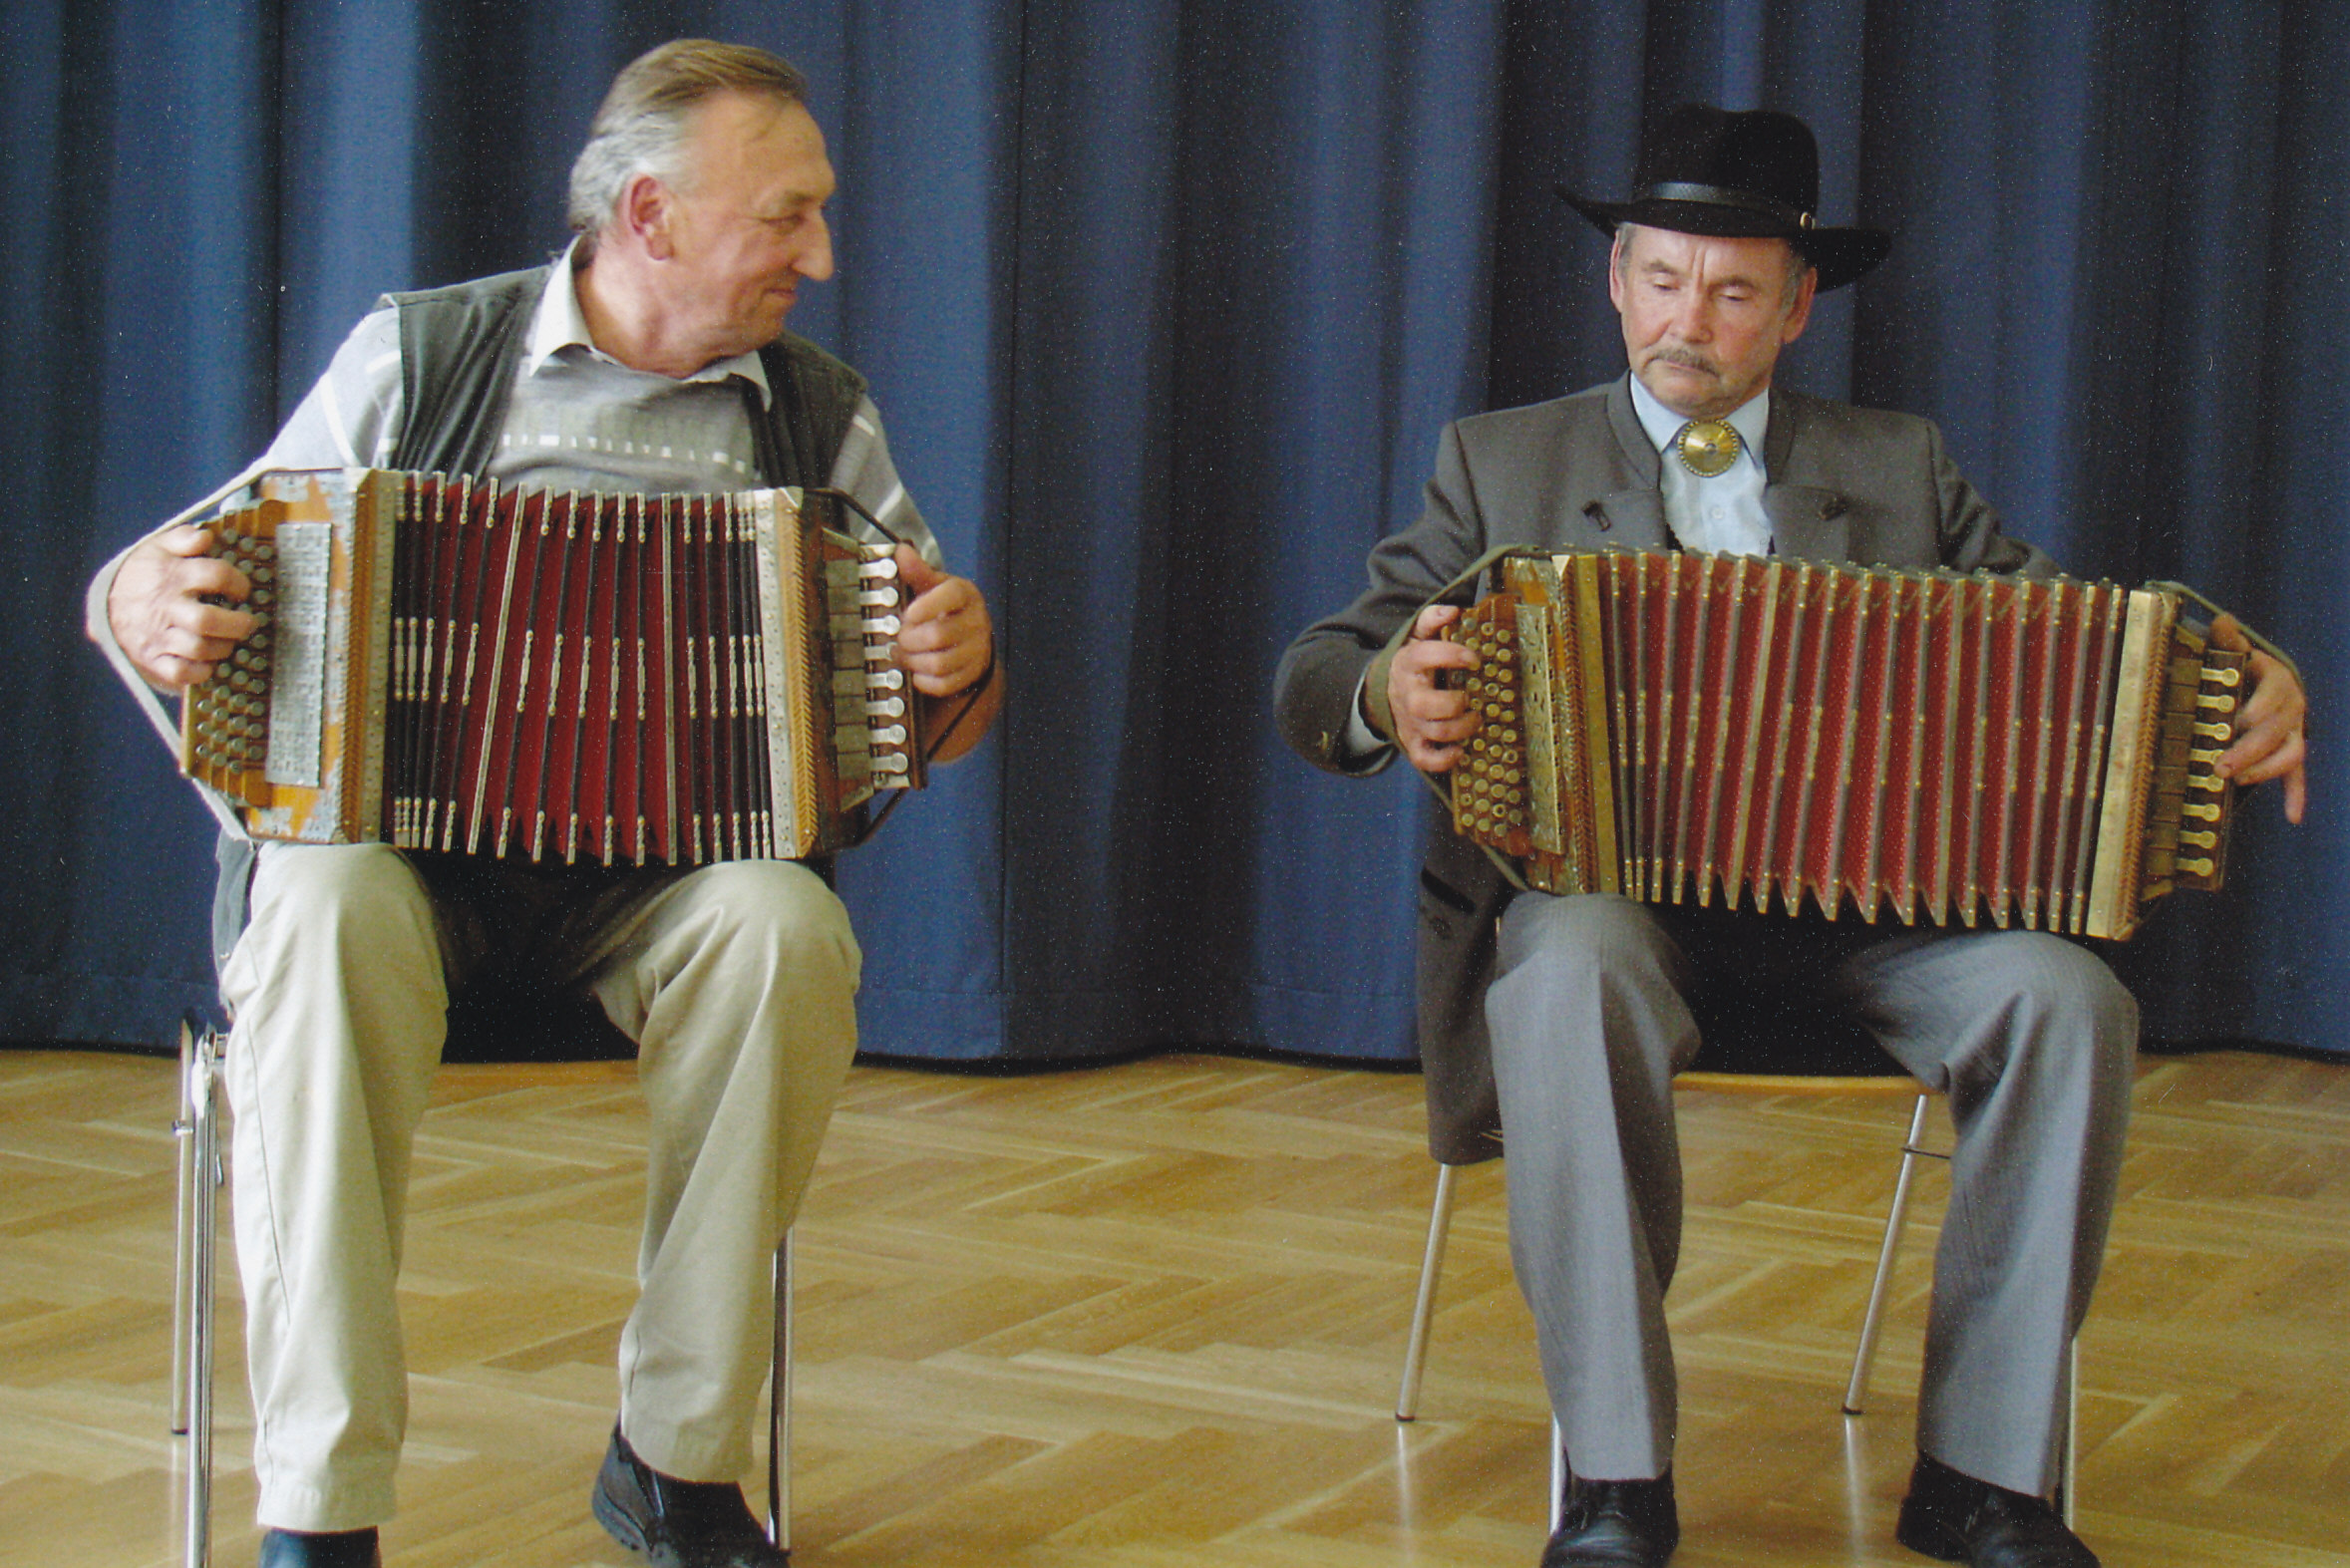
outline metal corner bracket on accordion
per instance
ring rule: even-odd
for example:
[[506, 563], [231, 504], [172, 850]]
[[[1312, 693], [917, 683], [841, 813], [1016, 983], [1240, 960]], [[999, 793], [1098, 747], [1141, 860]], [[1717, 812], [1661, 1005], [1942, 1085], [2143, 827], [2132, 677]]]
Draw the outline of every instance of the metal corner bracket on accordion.
[[1973, 926], [1979, 921], [2125, 940], [2155, 899], [2178, 887], [2216, 888], [2222, 879], [2233, 789], [2213, 768], [2231, 738], [2248, 658], [2214, 645], [2166, 588], [1706, 555], [1698, 552], [1505, 555], [1482, 598], [1449, 631], [1478, 658], [1464, 679], [1481, 724], [1450, 777], [1454, 828], [1516, 862], [1527, 885], [1552, 893], [1615, 892], [1645, 901], [1802, 909]]
[[797, 489], [654, 496], [503, 488], [493, 481], [367, 469], [262, 472], [202, 524], [248, 580], [259, 628], [181, 706], [180, 770], [227, 800], [252, 837], [320, 843], [383, 841], [410, 848], [609, 864], [807, 857], [857, 842], [875, 791], [924, 784], [922, 707], [893, 660], [903, 592], [891, 548], [839, 531]]

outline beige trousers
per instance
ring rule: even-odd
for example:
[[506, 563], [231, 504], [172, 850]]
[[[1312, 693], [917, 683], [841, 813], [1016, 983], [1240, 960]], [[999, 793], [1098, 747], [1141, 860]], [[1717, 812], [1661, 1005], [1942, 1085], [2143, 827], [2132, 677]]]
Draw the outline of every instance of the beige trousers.
[[[390, 1517], [407, 1406], [405, 1359], [395, 1303], [412, 1143], [444, 1045], [451, 975], [468, 915], [435, 898], [408, 859], [387, 846], [266, 846], [259, 858], [248, 926], [221, 975], [235, 1023], [226, 1060], [233, 1142], [234, 1227], [245, 1294], [260, 1522], [305, 1531], [363, 1528]], [[638, 899], [609, 901], [589, 925], [565, 927], [573, 967], [614, 1024], [636, 1042], [651, 1130], [637, 1301], [619, 1345], [620, 1419], [632, 1445], [655, 1469], [693, 1480], [731, 1479], [745, 1471], [772, 1333], [772, 1254], [793, 1216], [854, 1047], [859, 954], [839, 899], [803, 865], [760, 860], [699, 868]]]

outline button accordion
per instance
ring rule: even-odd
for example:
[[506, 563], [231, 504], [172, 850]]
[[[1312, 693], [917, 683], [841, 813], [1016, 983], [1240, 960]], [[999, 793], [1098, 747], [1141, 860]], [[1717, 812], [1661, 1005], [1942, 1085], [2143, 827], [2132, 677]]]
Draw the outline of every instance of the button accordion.
[[1465, 687], [1482, 722], [1450, 777], [1454, 828], [1514, 862], [1526, 884], [1552, 893], [1615, 892], [1646, 901], [1819, 910], [1972, 926], [1979, 920], [2121, 939], [2135, 931], [2151, 901], [2176, 887], [2216, 888], [2223, 873], [2232, 788], [2213, 770], [2230, 739], [2248, 657], [2213, 645], [2179, 589], [1858, 567], [1693, 553], [1507, 554], [1494, 566], [1493, 592], [1464, 613], [1450, 633], [1478, 656]]
[[875, 793], [924, 784], [921, 705], [892, 658], [904, 592], [890, 546], [863, 542], [829, 524], [830, 503], [794, 490], [651, 496], [501, 488], [496, 482], [382, 470], [263, 472], [202, 525], [249, 581], [258, 628], [181, 706], [181, 771], [227, 799], [253, 837], [312, 842], [388, 841], [401, 847], [609, 864], [807, 857], [857, 842]]

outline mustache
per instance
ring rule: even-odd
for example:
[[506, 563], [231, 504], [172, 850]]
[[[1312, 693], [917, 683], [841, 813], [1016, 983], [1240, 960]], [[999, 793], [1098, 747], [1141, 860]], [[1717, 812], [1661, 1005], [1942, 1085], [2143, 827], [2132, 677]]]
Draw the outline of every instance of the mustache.
[[1708, 356], [1694, 349], [1683, 347], [1660, 349], [1650, 357], [1653, 363], [1659, 361], [1695, 370], [1711, 376], [1720, 376], [1720, 366]]

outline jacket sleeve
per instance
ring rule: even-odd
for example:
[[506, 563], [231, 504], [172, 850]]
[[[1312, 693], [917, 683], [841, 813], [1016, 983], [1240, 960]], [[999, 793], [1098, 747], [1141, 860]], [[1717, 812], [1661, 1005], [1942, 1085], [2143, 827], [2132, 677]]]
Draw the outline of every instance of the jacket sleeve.
[[1368, 677], [1384, 679], [1380, 655], [1389, 638], [1483, 551], [1484, 527], [1458, 424], [1448, 426], [1440, 441], [1435, 474], [1426, 487], [1422, 513], [1410, 527], [1381, 541], [1369, 554], [1367, 589], [1344, 609], [1306, 628], [1285, 654], [1275, 674], [1275, 718], [1282, 735], [1306, 760], [1336, 773], [1363, 775], [1379, 771], [1394, 757], [1392, 746], [1363, 757], [1349, 753], [1344, 743], [1356, 694]]
[[1938, 510], [1939, 547], [1942, 564], [1956, 571], [1986, 570], [1996, 573], [2041, 577], [2057, 575], [2059, 569], [2054, 560], [2032, 545], [2004, 534], [1998, 513], [1960, 471], [1948, 454], [1938, 427], [1928, 423], [1929, 458]]

